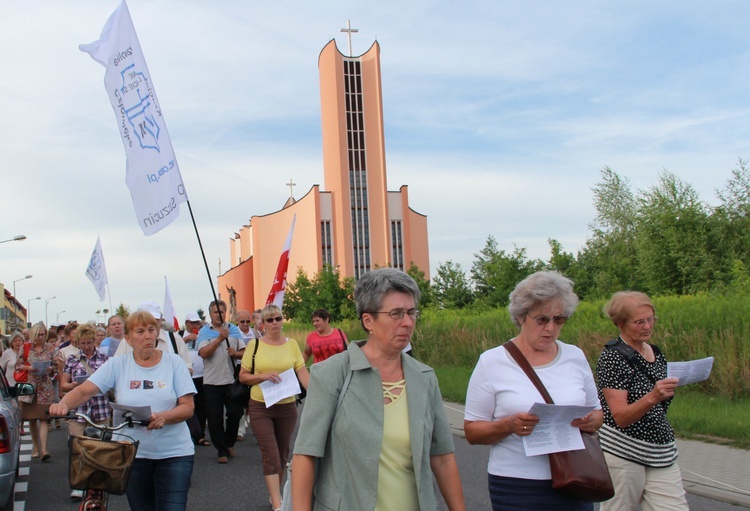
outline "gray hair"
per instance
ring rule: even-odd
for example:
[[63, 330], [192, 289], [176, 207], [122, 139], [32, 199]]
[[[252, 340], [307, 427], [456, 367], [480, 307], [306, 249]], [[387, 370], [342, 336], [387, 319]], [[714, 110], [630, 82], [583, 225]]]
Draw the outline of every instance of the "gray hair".
[[516, 286], [509, 296], [509, 302], [508, 309], [512, 320], [519, 328], [526, 315], [533, 309], [541, 304], [549, 302], [557, 302], [562, 306], [564, 315], [569, 317], [574, 313], [579, 301], [578, 297], [573, 291], [573, 281], [556, 271], [539, 271], [527, 277], [519, 283]]
[[23, 334], [20, 330], [15, 330], [11, 335], [9, 341], [9, 346], [14, 342], [15, 338], [19, 338], [23, 341], [25, 342], [25, 338]]
[[382, 268], [365, 273], [359, 278], [354, 293], [357, 313], [360, 318], [365, 313], [372, 313], [379, 310], [385, 296], [393, 292], [401, 292], [412, 296], [417, 307], [421, 297], [421, 293], [415, 281], [403, 271], [392, 268]]

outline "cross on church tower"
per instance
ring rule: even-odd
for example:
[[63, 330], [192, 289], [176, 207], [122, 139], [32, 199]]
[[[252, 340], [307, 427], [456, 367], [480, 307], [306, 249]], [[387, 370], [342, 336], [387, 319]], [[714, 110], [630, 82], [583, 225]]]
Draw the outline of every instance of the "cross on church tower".
[[296, 183], [293, 183], [292, 179], [290, 178], [289, 182], [285, 185], [289, 187], [290, 187], [290, 198], [294, 199], [293, 196], [293, 187], [296, 186]]
[[347, 33], [348, 41], [348, 46], [349, 56], [351, 57], [353, 56], [352, 49], [352, 41], [351, 34], [353, 33], [357, 33], [359, 29], [352, 29], [350, 24], [350, 20], [347, 20], [347, 27], [341, 29], [342, 34], [343, 33]]

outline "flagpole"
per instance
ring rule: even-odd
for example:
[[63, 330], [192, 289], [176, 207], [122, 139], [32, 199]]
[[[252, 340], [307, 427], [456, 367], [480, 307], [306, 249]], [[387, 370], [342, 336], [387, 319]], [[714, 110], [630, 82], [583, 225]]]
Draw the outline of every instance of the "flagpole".
[[[212, 293], [214, 300], [214, 302], [218, 302], [218, 300], [214, 285], [205, 254], [199, 233], [189, 199], [185, 201], [188, 207], [191, 219], [195, 232], [204, 264], [211, 288]], [[220, 316], [221, 323], [224, 323], [224, 319], [221, 312], [221, 308], [217, 306], [218, 311]], [[210, 314], [210, 306], [209, 308], [209, 316]]]

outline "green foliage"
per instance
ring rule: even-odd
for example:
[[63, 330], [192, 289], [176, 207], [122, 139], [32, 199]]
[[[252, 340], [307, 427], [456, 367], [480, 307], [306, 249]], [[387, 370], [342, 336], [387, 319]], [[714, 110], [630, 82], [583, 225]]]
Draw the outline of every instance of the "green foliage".
[[410, 266], [406, 272], [410, 276], [414, 279], [420, 290], [421, 296], [419, 306], [422, 309], [432, 306], [433, 301], [433, 293], [429, 279], [425, 279], [425, 272], [420, 269], [414, 262], [411, 262]]
[[130, 313], [130, 309], [122, 303], [121, 303], [116, 307], [115, 311], [115, 315], [121, 316], [123, 318], [127, 318]]
[[303, 321], [308, 321], [313, 311], [320, 308], [326, 309], [330, 312], [332, 321], [338, 321], [344, 318], [355, 316], [352, 300], [353, 290], [353, 279], [341, 279], [338, 270], [326, 264], [311, 280], [302, 268], [298, 268], [297, 275], [295, 281], [287, 286], [284, 301], [284, 313], [287, 318]]
[[513, 253], [509, 254], [498, 248], [497, 242], [494, 237], [489, 235], [485, 247], [476, 255], [471, 271], [471, 279], [475, 287], [475, 298], [491, 307], [502, 306], [508, 304], [508, 296], [518, 282], [530, 274], [544, 267], [544, 262], [537, 260], [532, 261], [528, 259], [525, 248], [514, 247]]
[[462, 269], [460, 264], [455, 264], [450, 260], [438, 266], [436, 274], [433, 278], [432, 289], [436, 304], [439, 308], [448, 309], [461, 309], [470, 304], [473, 300], [473, 293], [465, 274]]

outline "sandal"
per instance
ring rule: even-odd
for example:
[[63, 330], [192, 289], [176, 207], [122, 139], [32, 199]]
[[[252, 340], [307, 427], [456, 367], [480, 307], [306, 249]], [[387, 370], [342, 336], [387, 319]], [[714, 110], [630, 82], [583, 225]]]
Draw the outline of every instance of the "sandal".
[[39, 458], [39, 452], [37, 450], [33, 450], [31, 456], [33, 458]]
[[48, 461], [51, 457], [51, 456], [48, 452], [44, 452], [41, 457], [41, 461], [44, 462]]
[[205, 446], [209, 446], [211, 445], [210, 441], [209, 441], [205, 439], [201, 439], [196, 442], [196, 445]]

